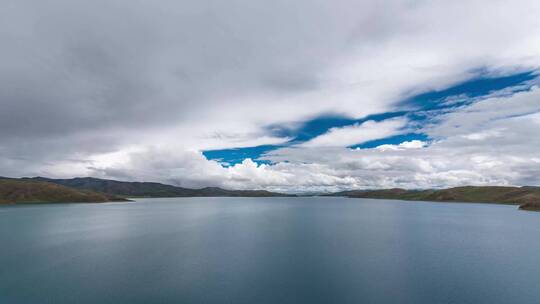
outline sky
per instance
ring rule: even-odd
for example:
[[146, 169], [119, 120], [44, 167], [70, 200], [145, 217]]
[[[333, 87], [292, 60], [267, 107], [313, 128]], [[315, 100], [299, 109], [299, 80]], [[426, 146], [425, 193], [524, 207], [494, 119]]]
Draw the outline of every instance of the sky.
[[410, 189], [440, 188], [467, 185], [540, 185], [540, 2], [536, 0], [398, 1], [241, 0], [153, 1], [131, 0], [2, 0], [0, 4], [0, 177], [44, 176], [58, 178], [85, 176], [132, 181], [152, 181], [187, 187], [217, 186], [232, 189], [263, 189], [293, 193], [400, 187]]

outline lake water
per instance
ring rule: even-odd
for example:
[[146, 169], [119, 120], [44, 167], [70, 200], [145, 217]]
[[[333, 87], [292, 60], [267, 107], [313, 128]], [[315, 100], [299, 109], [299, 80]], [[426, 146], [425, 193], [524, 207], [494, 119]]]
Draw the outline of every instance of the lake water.
[[520, 211], [514, 206], [478, 204], [457, 204], [321, 197], [317, 198], [188, 198], [142, 199], [132, 203], [35, 205], [0, 207], [0, 304], [41, 303], [130, 303], [220, 303], [245, 304], [268, 303], [404, 303], [425, 304], [448, 303], [500, 304], [540, 303], [540, 213]]

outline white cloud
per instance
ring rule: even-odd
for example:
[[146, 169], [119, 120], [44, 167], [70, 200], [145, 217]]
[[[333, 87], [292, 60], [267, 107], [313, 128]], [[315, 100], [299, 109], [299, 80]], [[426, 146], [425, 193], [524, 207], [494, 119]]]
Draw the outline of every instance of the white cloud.
[[[239, 164], [225, 168], [214, 161], [207, 160], [200, 152], [178, 148], [156, 147], [103, 156], [82, 164], [81, 170], [85, 170], [89, 175], [127, 180], [142, 180], [157, 181], [189, 187], [217, 186], [239, 189], [263, 189], [292, 192], [313, 191], [334, 191], [346, 189], [403, 187], [408, 188], [425, 188], [467, 185], [540, 185], [540, 158], [538, 152], [540, 141], [537, 130], [540, 126], [540, 90], [534, 89], [502, 97], [490, 98], [441, 116], [437, 125], [426, 126], [425, 132], [440, 139], [431, 143], [415, 140], [395, 145], [384, 145], [371, 149], [351, 149], [333, 146], [306, 147], [294, 146], [273, 151], [265, 158], [274, 161], [275, 165], [258, 165], [248, 158]], [[69, 162], [55, 168], [64, 175], [75, 168]]]
[[170, 1], [150, 2], [115, 0], [93, 2], [68, 0], [42, 1], [1, 1], [0, 5], [0, 38], [4, 41], [0, 63], [0, 171], [3, 176], [44, 175], [57, 176], [96, 175], [127, 179], [156, 180], [185, 185], [219, 185], [231, 187], [262, 187], [287, 190], [398, 186], [417, 187], [474, 183], [533, 183], [538, 175], [537, 136], [538, 89], [509, 96], [497, 96], [436, 118], [433, 124], [423, 126], [423, 131], [438, 141], [429, 147], [413, 149], [419, 142], [370, 150], [350, 151], [341, 147], [399, 133], [401, 121], [393, 120], [334, 129], [299, 147], [279, 150], [269, 157], [280, 164], [259, 167], [248, 161], [226, 169], [204, 158], [198, 150], [285, 143], [290, 138], [273, 136], [266, 128], [270, 125], [295, 124], [323, 114], [340, 114], [354, 118], [395, 110], [397, 102], [418, 93], [444, 88], [482, 73], [498, 76], [540, 67], [540, 1], [389, 1], [382, 5], [377, 1], [227, 1]]
[[360, 124], [356, 124], [339, 128], [331, 128], [328, 132], [299, 145], [302, 147], [345, 147], [366, 142], [372, 140], [379, 139], [404, 132], [403, 128], [406, 126], [407, 122], [406, 118], [395, 118], [393, 119], [389, 119], [378, 122], [374, 121], [367, 121]]
[[383, 151], [388, 150], [392, 150], [413, 149], [419, 149], [424, 147], [427, 146], [427, 143], [423, 141], [419, 140], [413, 140], [411, 141], [407, 141], [396, 145], [388, 144], [381, 145], [376, 147], [376, 149]]

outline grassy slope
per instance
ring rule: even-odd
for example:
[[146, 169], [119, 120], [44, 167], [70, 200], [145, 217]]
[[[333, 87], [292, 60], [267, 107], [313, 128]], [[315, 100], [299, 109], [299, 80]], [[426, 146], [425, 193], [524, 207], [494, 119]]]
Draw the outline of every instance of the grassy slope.
[[519, 205], [525, 205], [532, 209], [535, 206], [540, 207], [540, 187], [509, 187], [487, 186], [483, 187], [469, 186], [437, 190], [426, 190], [420, 191], [416, 190], [394, 189], [349, 191], [337, 193], [332, 195], [365, 198], [397, 199], [406, 200], [433, 201], [458, 202], [470, 202], [493, 203]]
[[83, 191], [47, 182], [26, 180], [12, 179], [0, 179], [0, 203], [4, 204], [17, 203], [36, 203], [59, 202], [103, 202], [115, 200], [123, 200], [108, 195], [91, 191]]

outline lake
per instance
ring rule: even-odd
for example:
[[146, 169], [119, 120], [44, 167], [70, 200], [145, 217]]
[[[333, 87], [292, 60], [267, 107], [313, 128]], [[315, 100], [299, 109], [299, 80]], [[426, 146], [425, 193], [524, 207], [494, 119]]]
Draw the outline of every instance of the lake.
[[31, 303], [112, 303], [117, 304], [150, 303], [272, 303], [408, 303], [421, 304], [452, 303], [527, 304], [540, 302], [540, 212], [518, 211], [516, 206], [477, 204], [414, 202], [324, 197], [304, 198], [182, 198], [140, 199], [130, 203], [33, 205], [0, 207], [0, 303], [12, 304]]

